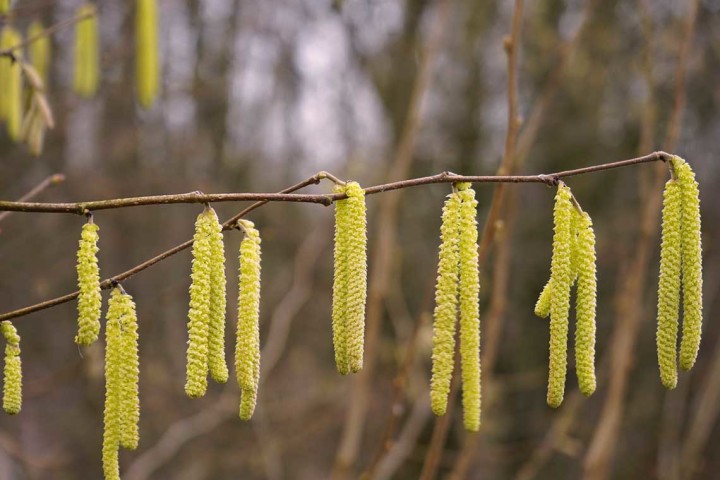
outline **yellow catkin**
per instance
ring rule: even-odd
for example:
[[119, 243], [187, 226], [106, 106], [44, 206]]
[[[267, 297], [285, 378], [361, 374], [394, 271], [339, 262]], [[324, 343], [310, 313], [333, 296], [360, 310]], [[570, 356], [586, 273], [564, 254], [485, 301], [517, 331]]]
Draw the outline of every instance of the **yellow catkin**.
[[455, 337], [458, 302], [460, 217], [461, 198], [457, 192], [453, 192], [448, 196], [443, 209], [440, 234], [441, 242], [439, 249], [438, 271], [435, 294], [436, 303], [434, 313], [431, 387], [430, 391], [432, 411], [437, 415], [444, 415], [446, 411], [448, 398], [454, 365], [455, 343]]
[[0, 0], [0, 14], [6, 14], [9, 12], [10, 8], [10, 0]]
[[563, 401], [567, 367], [568, 320], [570, 303], [570, 290], [572, 281], [571, 258], [572, 231], [571, 222], [572, 208], [570, 188], [561, 182], [555, 197], [553, 252], [551, 264], [551, 280], [553, 289], [551, 303], [550, 318], [549, 367], [547, 401], [548, 405], [556, 409]]
[[118, 304], [118, 308], [120, 312], [121, 342], [121, 364], [120, 368], [122, 384], [120, 391], [121, 396], [120, 403], [120, 445], [128, 449], [136, 449], [139, 442], [139, 419], [140, 415], [139, 392], [139, 364], [137, 315], [132, 297], [117, 287], [111, 294], [111, 301], [115, 300]]
[[100, 277], [97, 256], [98, 249], [97, 244], [99, 237], [98, 233], [99, 227], [90, 220], [83, 226], [77, 256], [77, 274], [79, 291], [78, 302], [78, 333], [75, 338], [75, 342], [80, 345], [88, 346], [96, 341], [100, 332], [101, 299]]
[[656, 342], [661, 381], [666, 388], [673, 389], [677, 383], [677, 360], [676, 356], [680, 297], [682, 200], [682, 191], [679, 181], [672, 179], [665, 184], [662, 218], [662, 232], [658, 294], [658, 309]]
[[229, 376], [228, 368], [226, 363], [225, 356], [226, 290], [225, 258], [222, 227], [214, 210], [210, 208], [209, 213], [211, 218], [210, 222], [212, 229], [210, 240], [211, 255], [210, 278], [210, 297], [208, 343], [208, 363], [211, 376], [217, 383], [226, 383]]
[[595, 238], [590, 217], [585, 211], [579, 216], [575, 263], [575, 269], [577, 274], [576, 315], [575, 351], [576, 361], [576, 371], [580, 392], [589, 397], [596, 389], [595, 361], [596, 315], [596, 294], [597, 288]]
[[[30, 62], [35, 68], [39, 75], [44, 87], [47, 88], [47, 83], [51, 54], [51, 43], [50, 38], [46, 35], [42, 35], [32, 42], [29, 46], [29, 58]], [[44, 32], [44, 25], [38, 20], [33, 20], [28, 29], [28, 38], [34, 38]]]
[[139, 104], [145, 108], [150, 107], [155, 100], [159, 89], [160, 67], [158, 49], [158, 20], [156, 0], [138, 0], [136, 12], [136, 77]]
[[99, 54], [98, 31], [98, 24], [96, 8], [93, 4], [85, 4], [78, 9], [77, 16], [87, 16], [76, 24], [75, 31], [74, 84], [75, 91], [80, 95], [86, 97], [90, 97], [94, 95], [97, 89], [99, 77]]
[[680, 367], [684, 370], [691, 369], [697, 357], [701, 338], [702, 322], [702, 263], [701, 224], [699, 194], [698, 184], [690, 165], [678, 157], [673, 157], [673, 163], [682, 192], [682, 224], [681, 229], [682, 267], [683, 321], [680, 351]]
[[552, 283], [548, 280], [540, 294], [535, 306], [534, 312], [536, 316], [543, 318], [547, 318], [550, 313], [551, 302], [552, 298]]
[[365, 306], [367, 291], [367, 239], [365, 193], [357, 182], [349, 182], [345, 185], [336, 187], [334, 192], [347, 194], [348, 198], [336, 202], [333, 299], [332, 317], [333, 321], [333, 336], [337, 369], [342, 374], [354, 373], [362, 369], [364, 344]]
[[20, 338], [14, 326], [8, 321], [3, 321], [0, 325], [3, 335], [6, 341], [5, 356], [3, 394], [3, 408], [6, 413], [13, 415], [20, 413], [22, 405], [22, 370], [20, 352]]
[[104, 415], [104, 427], [102, 459], [105, 480], [119, 480], [118, 449], [121, 441], [122, 421], [122, 403], [124, 386], [122, 365], [124, 357], [123, 350], [124, 349], [121, 323], [125, 308], [121, 293], [117, 287], [111, 295], [106, 316], [106, 339], [105, 370], [106, 392]]
[[[0, 120], [6, 121], [8, 136], [14, 141], [19, 140], [21, 131], [23, 111], [22, 78], [22, 73], [20, 63], [22, 59], [22, 50], [14, 50], [13, 52], [16, 57], [17, 61], [13, 61], [8, 57], [1, 57], [0, 60], [0, 92]], [[8, 26], [4, 28], [0, 37], [0, 48], [5, 49], [13, 47], [21, 43], [22, 38], [16, 29]]]
[[254, 410], [259, 381], [260, 363], [259, 315], [260, 299], [261, 265], [261, 239], [258, 231], [254, 226], [253, 222], [240, 219], [239, 223], [245, 234], [240, 246], [240, 252], [238, 314], [235, 361], [237, 381], [242, 393], [239, 413], [240, 419], [247, 420], [251, 417]]
[[477, 204], [474, 190], [468, 186], [460, 191], [460, 196], [462, 201], [460, 213], [459, 267], [460, 350], [462, 378], [464, 418], [464, 427], [470, 431], [476, 431], [480, 428], [481, 400], [479, 299], [478, 245], [477, 244], [478, 234], [476, 218]]
[[189, 336], [187, 354], [187, 379], [185, 387], [186, 394], [192, 398], [198, 398], [204, 395], [207, 388], [208, 360], [208, 342], [210, 305], [212, 253], [211, 242], [215, 232], [215, 223], [208, 207], [198, 217], [195, 224], [195, 231], [192, 250], [193, 257], [191, 278], [188, 329]]

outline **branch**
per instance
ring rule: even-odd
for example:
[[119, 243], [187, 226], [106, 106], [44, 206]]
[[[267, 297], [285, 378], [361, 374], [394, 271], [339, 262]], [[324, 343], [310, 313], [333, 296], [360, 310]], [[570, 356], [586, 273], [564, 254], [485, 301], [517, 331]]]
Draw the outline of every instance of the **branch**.
[[[241, 201], [284, 202], [318, 203], [327, 206], [338, 200], [348, 197], [343, 193], [317, 195], [282, 193], [236, 193], [206, 194], [199, 192], [181, 194], [148, 196], [70, 203], [51, 203], [0, 201], [0, 211], [9, 211], [83, 214], [94, 211], [148, 205], [173, 204], [191, 204]], [[468, 182], [473, 183], [543, 183], [554, 186], [562, 178], [650, 162], [667, 161], [671, 155], [660, 151], [648, 155], [626, 160], [549, 174], [527, 175], [506, 175], [472, 176], [459, 175], [449, 172], [442, 172], [435, 175], [399, 181], [365, 188], [365, 194], [369, 195], [421, 185], [444, 183]], [[313, 176], [310, 183], [316, 183], [323, 178], [335, 178], [325, 172]], [[251, 210], [233, 219], [235, 221]], [[257, 203], [252, 209], [261, 206]], [[229, 226], [235, 222], [229, 220]]]
[[[132, 198], [80, 203], [53, 204], [14, 202], [0, 202], [0, 210], [31, 212], [82, 213], [91, 209], [104, 209], [143, 205], [175, 203], [206, 203], [218, 201], [249, 200], [256, 199], [260, 200], [226, 221], [223, 225], [223, 232], [232, 229], [239, 218], [270, 201], [287, 201], [319, 203], [325, 205], [347, 197], [345, 194], [321, 195], [288, 195], [308, 185], [319, 183], [321, 179], [332, 178], [325, 172], [321, 172], [303, 181], [276, 194], [222, 194], [208, 195], [197, 193]], [[364, 189], [367, 195], [375, 194], [424, 184], [466, 182], [479, 183], [503, 182], [510, 183], [543, 183], [549, 185], [556, 185], [559, 179], [572, 176], [644, 163], [669, 160], [672, 155], [659, 151], [641, 157], [584, 168], [548, 174], [521, 176], [464, 176], [446, 172], [430, 176], [400, 181], [371, 187]], [[102, 289], [109, 289], [116, 282], [120, 282], [179, 252], [192, 246], [192, 239], [187, 241], [154, 257], [127, 271], [104, 280], [100, 284]], [[0, 314], [0, 321], [16, 318], [71, 301], [79, 295], [77, 291], [72, 293], [13, 311]]]
[[[44, 180], [34, 187], [19, 199], [18, 202], [25, 202], [30, 200], [38, 195], [51, 186], [57, 185], [65, 181], [65, 175], [58, 173], [47, 177]], [[11, 212], [7, 211], [0, 214], [0, 222], [10, 216]]]
[[32, 43], [41, 38], [46, 37], [75, 24], [84, 19], [95, 15], [95, 13], [84, 13], [61, 21], [34, 35], [27, 38], [23, 41], [13, 46], [0, 51], [0, 57], [4, 56], [9, 58], [13, 61], [17, 60], [16, 56], [14, 52]]

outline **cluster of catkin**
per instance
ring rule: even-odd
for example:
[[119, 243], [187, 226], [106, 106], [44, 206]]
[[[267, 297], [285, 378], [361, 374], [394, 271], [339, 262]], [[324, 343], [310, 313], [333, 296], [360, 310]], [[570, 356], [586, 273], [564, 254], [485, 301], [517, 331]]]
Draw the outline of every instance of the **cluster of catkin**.
[[474, 191], [469, 183], [459, 183], [448, 197], [443, 208], [437, 282], [435, 295], [436, 303], [434, 314], [431, 391], [431, 408], [436, 415], [443, 415], [446, 411], [455, 358], [456, 326], [459, 311], [459, 324], [460, 356], [463, 397], [464, 425], [467, 430], [477, 431], [480, 425], [481, 395], [479, 304], [478, 306], [479, 282], [477, 241], [478, 235], [476, 218], [477, 204]]
[[701, 224], [698, 183], [689, 164], [679, 157], [673, 156], [670, 162], [672, 177], [665, 185], [662, 218], [662, 232], [658, 296], [657, 335], [656, 334], [658, 361], [662, 384], [670, 390], [677, 386], [677, 348], [678, 326], [681, 291], [683, 317], [679, 359], [680, 367], [684, 370], [690, 370], [695, 362], [700, 344], [702, 321], [702, 273]]
[[365, 305], [367, 294], [367, 242], [365, 192], [357, 182], [349, 182], [343, 185], [336, 185], [334, 193], [345, 193], [347, 198], [336, 201], [335, 220], [334, 269], [332, 316], [333, 343], [337, 370], [344, 375], [361, 371], [363, 364], [365, 316]]
[[[208, 206], [197, 218], [192, 250], [193, 259], [192, 264], [188, 329], [187, 369], [186, 394], [192, 398], [202, 397], [206, 393], [208, 372], [217, 383], [226, 383], [229, 375], [225, 359], [225, 338], [226, 292], [225, 259], [222, 227], [214, 210]], [[249, 220], [240, 220], [237, 226], [245, 233], [240, 249], [238, 316], [235, 361], [237, 380], [241, 390], [239, 416], [245, 420], [250, 419], [254, 411], [259, 381], [260, 365], [259, 315], [260, 295], [260, 272], [261, 242], [259, 232]]]
[[580, 389], [583, 394], [589, 396], [596, 390], [595, 366], [596, 296], [597, 287], [596, 268], [595, 237], [590, 216], [582, 210], [573, 197], [569, 187], [560, 181], [555, 198], [554, 215], [554, 231], [550, 278], [541, 293], [535, 307], [535, 314], [544, 318], [550, 316], [549, 373], [547, 399], [548, 405], [555, 408], [561, 405], [564, 395], [567, 365], [567, 350], [571, 287], [577, 282], [575, 353], [576, 372]]

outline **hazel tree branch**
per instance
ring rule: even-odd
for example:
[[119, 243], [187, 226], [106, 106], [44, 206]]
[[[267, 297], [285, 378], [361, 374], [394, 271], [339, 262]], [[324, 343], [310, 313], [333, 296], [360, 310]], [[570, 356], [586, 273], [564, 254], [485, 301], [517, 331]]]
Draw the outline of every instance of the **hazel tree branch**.
[[[274, 194], [220, 194], [208, 195], [197, 192], [177, 195], [166, 195], [77, 203], [54, 203], [0, 202], [0, 211], [44, 212], [84, 214], [88, 211], [144, 205], [178, 203], [208, 203], [224, 201], [253, 200], [257, 201], [223, 223], [223, 232], [235, 228], [237, 221], [252, 211], [271, 201], [287, 201], [317, 203], [328, 205], [347, 196], [343, 194], [317, 195], [304, 195], [291, 193], [308, 186], [319, 183], [322, 179], [339, 180], [326, 172], [320, 172], [305, 180]], [[548, 174], [517, 176], [467, 176], [444, 172], [431, 176], [416, 178], [365, 188], [366, 195], [381, 193], [426, 184], [465, 182], [478, 183], [543, 183], [554, 187], [563, 178], [644, 163], [661, 161], [666, 162], [672, 157], [669, 153], [658, 151], [647, 155], [626, 160]], [[189, 248], [192, 244], [192, 240], [186, 241], [124, 272], [103, 280], [100, 285], [102, 289], [108, 289], [117, 283], [127, 279], [161, 261]], [[80, 292], [76, 291], [65, 295], [12, 311], [0, 314], [0, 321], [16, 318], [72, 301], [78, 296]]]

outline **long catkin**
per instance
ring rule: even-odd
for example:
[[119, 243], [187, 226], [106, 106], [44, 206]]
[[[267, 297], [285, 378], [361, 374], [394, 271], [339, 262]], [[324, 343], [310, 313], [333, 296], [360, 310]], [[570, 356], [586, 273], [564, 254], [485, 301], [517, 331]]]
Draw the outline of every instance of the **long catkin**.
[[[13, 141], [19, 140], [21, 131], [23, 111], [22, 78], [22, 74], [20, 62], [22, 58], [22, 50], [14, 50], [13, 52], [18, 61], [14, 61], [8, 57], [0, 57], [0, 83], [3, 87], [0, 90], [0, 120], [5, 120], [7, 129], [8, 135]], [[22, 38], [18, 31], [12, 27], [8, 26], [3, 29], [0, 38], [0, 49], [5, 49], [13, 47], [21, 42]]]
[[120, 311], [121, 343], [121, 364], [120, 368], [122, 385], [120, 389], [121, 394], [120, 405], [121, 410], [120, 417], [120, 445], [125, 448], [133, 450], [137, 448], [139, 441], [139, 419], [140, 415], [139, 392], [139, 362], [138, 339], [138, 328], [135, 304], [131, 296], [116, 287], [111, 294], [111, 301], [114, 296]]
[[106, 316], [106, 339], [105, 370], [106, 392], [104, 414], [104, 428], [102, 458], [104, 475], [106, 480], [119, 480], [118, 450], [121, 438], [122, 424], [123, 374], [122, 370], [123, 356], [123, 345], [121, 319], [124, 311], [122, 296], [117, 288], [111, 293]]
[[3, 321], [0, 325], [1, 330], [6, 342], [4, 363], [3, 388], [3, 410], [10, 415], [14, 415], [19, 413], [22, 407], [22, 370], [20, 352], [20, 337], [11, 322], [7, 321]]
[[261, 240], [259, 232], [254, 226], [253, 222], [240, 219], [239, 223], [245, 234], [240, 246], [240, 252], [238, 314], [235, 360], [237, 381], [241, 391], [241, 400], [239, 412], [240, 419], [249, 420], [254, 410], [259, 382], [260, 364], [259, 311], [260, 306], [261, 258]]
[[345, 374], [358, 372], [362, 368], [364, 344], [365, 306], [367, 291], [367, 242], [365, 192], [357, 182], [349, 182], [345, 185], [336, 187], [335, 191], [347, 194], [348, 198], [336, 201], [334, 264], [333, 303], [332, 312], [333, 338], [337, 368], [340, 373]]
[[214, 210], [210, 209], [209, 214], [212, 219], [208, 221], [212, 229], [210, 240], [211, 257], [210, 274], [210, 297], [208, 343], [208, 364], [211, 377], [218, 383], [226, 383], [229, 375], [225, 357], [226, 289], [225, 258], [222, 227]]
[[49, 37], [45, 35], [40, 36], [45, 30], [42, 23], [38, 20], [33, 20], [28, 29], [28, 38], [37, 38], [28, 46], [29, 54], [29, 60], [38, 73], [43, 83], [43, 87], [47, 89], [47, 83], [51, 54], [51, 42]]
[[149, 108], [155, 100], [159, 89], [160, 67], [158, 49], [158, 17], [156, 0], [138, 0], [136, 14], [136, 78], [139, 104], [145, 108]]
[[77, 281], [79, 289], [78, 304], [78, 332], [75, 338], [76, 344], [87, 346], [95, 342], [99, 336], [100, 328], [101, 305], [102, 301], [100, 283], [100, 276], [97, 255], [98, 249], [97, 245], [99, 238], [99, 226], [89, 220], [82, 229], [77, 256]]
[[207, 390], [208, 358], [208, 344], [211, 284], [211, 277], [212, 255], [211, 242], [215, 229], [210, 209], [206, 208], [197, 218], [195, 225], [195, 231], [192, 249], [192, 266], [188, 320], [188, 340], [185, 393], [191, 398], [198, 398], [203, 396]]
[[447, 198], [443, 208], [440, 233], [441, 243], [439, 249], [438, 270], [435, 293], [435, 303], [433, 330], [432, 371], [430, 394], [432, 411], [437, 415], [444, 415], [447, 408], [447, 403], [454, 365], [455, 341], [458, 301], [460, 218], [461, 201], [459, 193], [453, 192]]
[[463, 396], [464, 426], [468, 431], [478, 431], [480, 426], [481, 403], [480, 338], [479, 309], [479, 287], [478, 254], [478, 234], [476, 218], [477, 204], [474, 190], [468, 186], [460, 190], [460, 196], [462, 201], [460, 213], [459, 267], [460, 350]]
[[701, 235], [701, 222], [698, 184], [690, 165], [678, 157], [674, 157], [673, 162], [682, 194], [682, 214], [681, 237], [683, 314], [682, 335], [679, 359], [681, 368], [686, 371], [692, 368], [697, 357], [701, 338], [702, 322], [702, 258]]
[[587, 396], [591, 395], [595, 390], [596, 386], [595, 364], [596, 314], [596, 293], [597, 289], [595, 237], [590, 216], [585, 212], [578, 214], [578, 231], [576, 247], [577, 253], [575, 257], [577, 277], [575, 349], [576, 363], [576, 371], [580, 391]]
[[75, 31], [74, 84], [75, 91], [80, 95], [86, 97], [90, 97], [94, 95], [97, 89], [99, 77], [99, 55], [98, 32], [98, 24], [96, 8], [93, 4], [85, 4], [78, 9], [77, 16], [87, 16], [76, 24]]
[[551, 266], [551, 279], [553, 291], [550, 310], [549, 370], [547, 400], [548, 405], [556, 409], [563, 401], [567, 367], [568, 320], [570, 303], [569, 297], [572, 280], [571, 257], [571, 213], [573, 208], [570, 189], [565, 184], [561, 183], [555, 196], [553, 252]]

